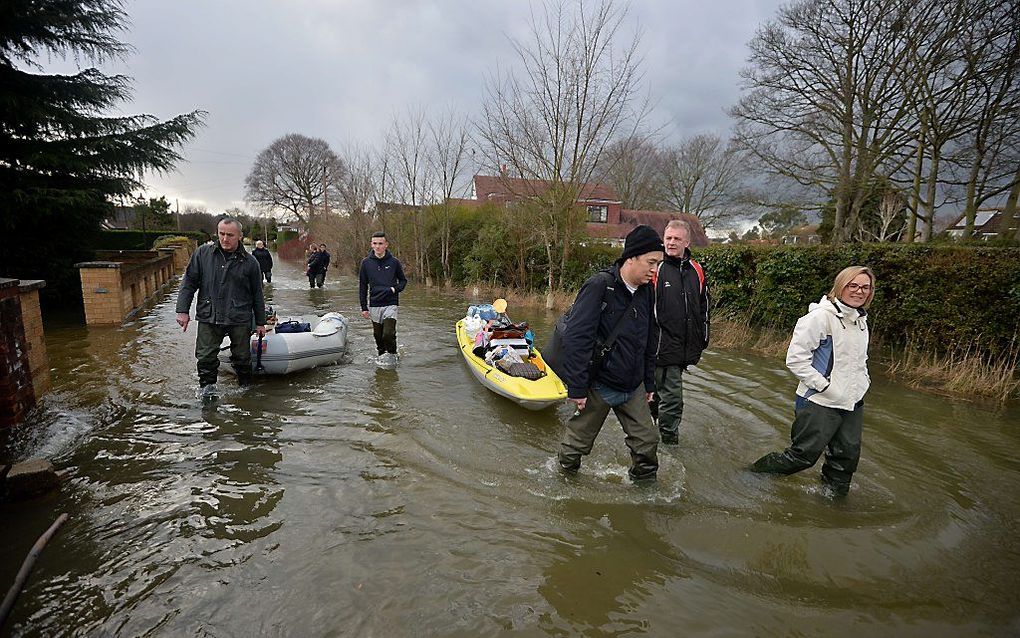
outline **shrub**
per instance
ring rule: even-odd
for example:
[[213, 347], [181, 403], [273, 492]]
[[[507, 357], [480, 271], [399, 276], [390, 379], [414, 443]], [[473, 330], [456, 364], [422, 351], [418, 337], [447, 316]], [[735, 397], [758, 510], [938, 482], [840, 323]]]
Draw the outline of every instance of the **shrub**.
[[[101, 232], [95, 246], [95, 250], [148, 250], [157, 239], [167, 236], [167, 231], [163, 230], [142, 231], [138, 230], [106, 230]], [[203, 243], [210, 238], [208, 234], [200, 231], [175, 231], [175, 235], [187, 237], [194, 239], [199, 243]]]
[[1020, 249], [920, 244], [850, 244], [839, 246], [782, 247], [714, 246], [698, 250], [696, 258], [703, 264], [710, 284], [717, 316], [731, 317], [754, 325], [789, 331], [808, 306], [831, 288], [832, 279], [839, 270], [850, 265], [867, 265], [876, 272], [877, 286], [872, 309], [874, 333], [889, 345], [903, 346], [908, 342], [933, 352], [945, 353], [971, 349], [996, 358], [1009, 351], [1018, 331], [1017, 318], [1020, 314]]
[[192, 241], [189, 237], [178, 235], [161, 236], [153, 243], [152, 250], [158, 250], [159, 248], [172, 247], [182, 244], [188, 244]]

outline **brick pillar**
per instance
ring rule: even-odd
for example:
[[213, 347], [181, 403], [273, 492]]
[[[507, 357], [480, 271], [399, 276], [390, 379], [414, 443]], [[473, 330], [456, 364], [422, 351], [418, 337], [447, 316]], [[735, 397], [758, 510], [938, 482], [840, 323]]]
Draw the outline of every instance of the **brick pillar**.
[[31, 373], [21, 308], [19, 280], [5, 278], [0, 280], [0, 429], [9, 428], [21, 420], [25, 413], [35, 405], [35, 393], [32, 386]]
[[38, 280], [32, 281], [22, 280], [19, 286], [21, 310], [28, 354], [29, 367], [36, 401], [40, 401], [42, 397], [51, 387], [51, 380], [45, 341], [42, 317], [38, 291], [45, 286], [45, 281]]
[[192, 251], [190, 245], [179, 244], [175, 252], [174, 259], [174, 265], [176, 272], [183, 273], [186, 269], [190, 259]]
[[105, 325], [122, 323], [131, 305], [125, 305], [125, 292], [122, 288], [120, 262], [83, 262], [75, 265], [79, 268], [87, 325]]
[[165, 283], [171, 279], [176, 269], [176, 247], [168, 246], [157, 249], [161, 255], [169, 255], [171, 258], [168, 264], [164, 266], [163, 270], [162, 283]]

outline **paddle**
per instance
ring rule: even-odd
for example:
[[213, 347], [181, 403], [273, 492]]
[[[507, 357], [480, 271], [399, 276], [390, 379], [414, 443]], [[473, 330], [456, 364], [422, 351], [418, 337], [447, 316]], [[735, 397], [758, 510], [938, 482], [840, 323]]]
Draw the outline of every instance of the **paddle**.
[[255, 372], [258, 373], [264, 372], [265, 368], [262, 364], [262, 353], [263, 335], [259, 335], [257, 341], [256, 365]]

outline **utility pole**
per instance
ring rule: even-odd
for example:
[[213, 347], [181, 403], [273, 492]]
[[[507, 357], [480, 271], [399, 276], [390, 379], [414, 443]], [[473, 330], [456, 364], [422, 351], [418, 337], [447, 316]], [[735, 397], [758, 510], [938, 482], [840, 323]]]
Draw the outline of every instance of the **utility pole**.
[[323, 178], [324, 200], [324, 213], [328, 214], [329, 211], [328, 206], [328, 191], [327, 172], [327, 168], [324, 164], [323, 169]]
[[175, 197], [175, 208], [176, 228], [179, 232], [181, 230], [181, 226], [179, 208], [179, 199]]
[[[144, 204], [140, 205], [136, 204], [136, 210], [141, 210], [142, 230], [142, 250], [145, 250], [147, 245], [147, 234], [146, 223], [147, 211]], [[136, 202], [144, 202], [143, 193], [140, 193]]]

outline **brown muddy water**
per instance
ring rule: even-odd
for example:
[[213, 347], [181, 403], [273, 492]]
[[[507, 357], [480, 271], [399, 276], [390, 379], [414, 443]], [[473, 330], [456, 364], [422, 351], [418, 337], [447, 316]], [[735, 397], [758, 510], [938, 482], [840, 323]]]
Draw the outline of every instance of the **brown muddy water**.
[[[471, 300], [455, 293], [411, 287], [402, 297], [398, 336], [401, 363], [396, 370], [376, 369], [370, 326], [358, 316], [355, 279], [331, 277], [325, 290], [309, 291], [295, 265], [279, 264], [268, 296], [284, 316], [338, 310], [352, 319], [349, 359], [340, 365], [262, 381], [245, 392], [222, 374], [225, 396], [212, 408], [197, 401], [192, 330], [182, 336], [173, 319], [173, 297], [166, 298], [134, 322], [119, 328], [92, 328], [51, 320], [46, 333], [55, 389], [6, 446], [7, 457], [47, 456], [72, 476], [57, 493], [34, 502], [0, 505], [0, 591], [6, 590], [34, 540], [63, 511], [71, 518], [45, 550], [3, 633], [18, 636], [997, 636], [1020, 635], [1020, 460], [1020, 414], [920, 394], [877, 378], [867, 399], [863, 459], [848, 499], [831, 501], [818, 488], [817, 469], [783, 480], [750, 475], [745, 464], [787, 442], [795, 384], [781, 361], [712, 350], [687, 378], [687, 408], [679, 447], [662, 448], [659, 482], [636, 488], [625, 479], [628, 459], [619, 425], [611, 418], [577, 479], [560, 477], [552, 463], [568, 408], [529, 413], [476, 384], [457, 350], [452, 324]], [[510, 308], [510, 315], [531, 320], [541, 340], [555, 317], [534, 309], [528, 318]]]

